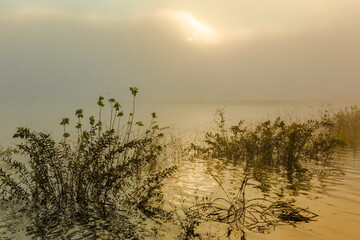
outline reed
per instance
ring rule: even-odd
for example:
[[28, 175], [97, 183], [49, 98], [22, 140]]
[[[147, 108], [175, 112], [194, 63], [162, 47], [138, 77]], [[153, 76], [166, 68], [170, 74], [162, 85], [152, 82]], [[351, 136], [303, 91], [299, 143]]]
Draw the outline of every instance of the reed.
[[332, 132], [334, 136], [341, 140], [349, 146], [352, 147], [359, 147], [360, 143], [360, 110], [358, 106], [355, 105], [350, 107], [346, 107], [330, 115], [334, 122], [334, 127]]

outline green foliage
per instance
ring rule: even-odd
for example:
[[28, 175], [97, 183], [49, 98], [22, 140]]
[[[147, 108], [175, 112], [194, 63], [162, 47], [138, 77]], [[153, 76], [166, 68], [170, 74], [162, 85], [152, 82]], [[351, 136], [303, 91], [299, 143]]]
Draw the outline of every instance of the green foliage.
[[61, 120], [60, 125], [66, 126], [64, 125], [69, 125], [69, 118], [62, 118], [62, 122]]
[[130, 90], [133, 96], [135, 97], [136, 96], [138, 92], [138, 88], [136, 87], [130, 87]]
[[333, 151], [341, 142], [331, 135], [332, 128], [334, 125], [327, 117], [320, 120], [312, 120], [302, 123], [295, 122], [287, 123], [279, 117], [273, 121], [267, 120], [258, 124], [252, 128], [244, 126], [244, 121], [240, 121], [237, 125], [231, 126], [228, 130], [225, 126], [224, 111], [218, 111], [216, 121], [218, 129], [214, 132], [207, 132], [205, 135], [204, 146], [192, 144], [191, 148], [201, 157], [210, 158], [226, 159], [240, 161], [244, 161], [251, 166], [263, 165], [274, 166], [290, 166], [300, 161], [321, 161], [330, 157]]
[[[284, 188], [290, 190], [293, 195], [299, 194], [300, 190], [309, 190], [311, 187], [311, 179], [314, 177], [321, 178], [320, 173], [318, 176], [316, 165], [330, 165], [334, 152], [338, 146], [342, 146], [343, 142], [333, 135], [333, 130], [335, 125], [333, 119], [324, 113], [318, 120], [311, 120], [303, 122], [287, 122], [280, 118], [261, 122], [252, 127], [246, 126], [244, 121], [241, 121], [237, 124], [228, 128], [225, 123], [224, 112], [220, 110], [217, 113], [215, 121], [217, 125], [216, 131], [207, 132], [201, 145], [192, 144], [190, 148], [196, 156], [205, 159], [219, 159], [225, 161], [232, 161], [238, 164], [243, 164], [245, 172], [250, 173], [254, 179], [259, 182], [259, 188], [264, 192], [270, 193], [270, 189], [279, 187], [273, 185], [271, 178], [281, 178], [284, 183]], [[284, 190], [282, 186], [279, 195]]]
[[[127, 209], [131, 211], [141, 212], [148, 217], [168, 217], [166, 212], [153, 205], [162, 201], [161, 189], [163, 180], [170, 176], [176, 169], [175, 167], [163, 169], [158, 171], [155, 167], [162, 150], [161, 137], [157, 128], [149, 127], [150, 131], [142, 135], [133, 133], [128, 125], [125, 134], [114, 130], [115, 122], [119, 122], [122, 115], [118, 113], [120, 106], [113, 98], [109, 100], [116, 113], [111, 109], [110, 126], [102, 131], [101, 110], [104, 106], [103, 97], [99, 97], [99, 118], [96, 124], [95, 118], [91, 115], [89, 129], [84, 129], [80, 121], [84, 117], [82, 109], [78, 109], [74, 114], [79, 118], [76, 127], [78, 131], [77, 141], [73, 143], [67, 139], [70, 135], [66, 131], [65, 126], [69, 124], [69, 118], [63, 118], [60, 124], [65, 127], [62, 141], [57, 142], [48, 134], [34, 132], [24, 127], [19, 127], [13, 137], [21, 140], [14, 149], [9, 149], [1, 153], [0, 160], [11, 170], [0, 169], [0, 193], [2, 198], [6, 200], [16, 200], [26, 205], [25, 209], [31, 212], [33, 210], [44, 212], [43, 218], [36, 218], [36, 222], [44, 222], [49, 221], [58, 222], [82, 220], [91, 218], [106, 219], [112, 218], [120, 209]], [[131, 93], [135, 96], [138, 88], [134, 88]], [[142, 122], [137, 122], [138, 127], [143, 126]], [[156, 123], [153, 118], [152, 124]], [[130, 125], [134, 124], [131, 120]]]
[[97, 106], [104, 107], [105, 106], [103, 102], [104, 98], [105, 97], [99, 96], [97, 104], [99, 105]]

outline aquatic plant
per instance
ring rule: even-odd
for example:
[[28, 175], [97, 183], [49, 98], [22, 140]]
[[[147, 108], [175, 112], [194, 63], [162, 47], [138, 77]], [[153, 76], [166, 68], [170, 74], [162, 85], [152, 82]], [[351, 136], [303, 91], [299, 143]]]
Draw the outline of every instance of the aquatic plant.
[[210, 171], [211, 176], [212, 176], [226, 195], [226, 197], [219, 197], [215, 198], [209, 197], [204, 197], [195, 204], [187, 208], [184, 208], [185, 218], [179, 220], [183, 229], [180, 239], [192, 239], [189, 237], [199, 237], [201, 240], [201, 235], [196, 232], [196, 227], [206, 222], [216, 222], [226, 224], [228, 229], [226, 234], [229, 238], [233, 231], [242, 232], [242, 239], [246, 239], [246, 231], [265, 233], [269, 232], [278, 226], [287, 224], [294, 225], [303, 222], [308, 222], [314, 219], [317, 215], [309, 210], [295, 206], [293, 202], [280, 201], [276, 201], [264, 198], [248, 198], [246, 194], [246, 190], [251, 184], [249, 182], [250, 178], [246, 175], [243, 179], [237, 193], [233, 195], [228, 194], [220, 183]]
[[328, 117], [332, 119], [334, 123], [334, 126], [332, 130], [333, 135], [351, 147], [358, 147], [360, 143], [360, 110], [358, 106], [355, 105], [350, 107], [346, 107], [334, 113], [328, 113]]
[[108, 220], [120, 215], [120, 211], [139, 212], [148, 217], [169, 217], [169, 214], [160, 208], [158, 202], [162, 201], [161, 183], [174, 172], [176, 167], [163, 168], [155, 167], [163, 148], [161, 140], [163, 136], [156, 122], [156, 113], [152, 114], [151, 124], [144, 134], [140, 134], [141, 121], [135, 124], [139, 127], [135, 135], [131, 129], [134, 124], [135, 106], [135, 99], [138, 89], [134, 87], [130, 89], [133, 96], [133, 110], [129, 115], [129, 120], [126, 124], [125, 132], [119, 131], [119, 125], [123, 114], [119, 103], [114, 99], [109, 99], [110, 107], [110, 117], [108, 126], [104, 126], [102, 113], [105, 106], [101, 95], [98, 100], [99, 112], [97, 122], [94, 116], [89, 117], [89, 129], [84, 128], [83, 123], [84, 114], [82, 109], [76, 110], [75, 114], [77, 118], [75, 138], [71, 139], [67, 128], [70, 122], [69, 118], [63, 118], [60, 124], [63, 128], [63, 139], [58, 142], [52, 139], [50, 134], [38, 133], [24, 127], [19, 127], [14, 135], [15, 139], [20, 139], [20, 143], [13, 148], [9, 148], [1, 153], [0, 184], [0, 194], [2, 199], [8, 201], [15, 201], [22, 204], [24, 211], [29, 212], [34, 225], [30, 227], [35, 235], [41, 236], [53, 226], [75, 222], [89, 223], [90, 219], [99, 219]]
[[[334, 135], [333, 130], [335, 125], [333, 119], [328, 114], [323, 114], [317, 119], [302, 122], [290, 121], [286, 121], [279, 117], [273, 120], [268, 120], [260, 122], [252, 126], [246, 125], [245, 121], [241, 121], [235, 125], [227, 127], [224, 114], [224, 110], [217, 110], [215, 120], [216, 127], [214, 131], [206, 132], [202, 141], [197, 144], [192, 143], [189, 149], [195, 158], [206, 159], [210, 161], [217, 159], [243, 165], [245, 172], [250, 173], [253, 178], [259, 182], [259, 188], [263, 191], [268, 193], [273, 186], [270, 180], [270, 173], [277, 172], [276, 177], [281, 177], [285, 181], [286, 189], [291, 190], [291, 195], [298, 195], [300, 190], [308, 190], [310, 187], [310, 182], [316, 173], [315, 165], [319, 166], [329, 165], [331, 161], [333, 154], [337, 147], [344, 143]], [[279, 189], [281, 195], [283, 190]]]
[[[179, 226], [179, 233], [177, 237], [177, 239], [182, 240], [199, 239], [197, 238], [201, 239], [201, 235], [200, 234], [196, 232], [196, 228], [203, 222], [201, 213], [200, 212], [196, 212], [187, 207], [185, 203], [184, 204], [185, 199], [180, 199], [181, 205], [181, 210], [177, 207], [176, 207], [170, 203], [173, 209], [173, 212], [175, 216], [173, 222]], [[184, 216], [182, 217], [178, 212], [179, 209]]]
[[332, 152], [341, 142], [330, 134], [334, 124], [327, 117], [320, 120], [310, 120], [302, 123], [296, 122], [287, 123], [279, 117], [274, 120], [267, 120], [258, 124], [254, 127], [249, 127], [245, 126], [244, 121], [240, 121], [237, 125], [231, 126], [228, 130], [225, 125], [224, 110], [217, 110], [216, 119], [217, 128], [215, 132], [207, 132], [202, 145], [191, 144], [191, 148], [199, 156], [207, 158], [214, 158], [241, 161], [246, 161], [247, 164], [254, 166], [260, 164], [264, 164], [274, 166], [289, 166], [299, 161], [321, 161], [331, 156]]

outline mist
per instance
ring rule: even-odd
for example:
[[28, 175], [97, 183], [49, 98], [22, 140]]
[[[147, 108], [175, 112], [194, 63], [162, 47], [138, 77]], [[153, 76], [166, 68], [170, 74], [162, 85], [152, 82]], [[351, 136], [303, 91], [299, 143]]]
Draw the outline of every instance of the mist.
[[187, 42], [187, 33], [175, 19], [165, 18], [155, 13], [139, 14], [132, 17], [80, 14], [62, 10], [46, 9], [26, 9], [17, 12], [2, 14], [0, 18], [0, 50], [1, 80], [0, 97], [1, 101], [75, 101], [93, 99], [100, 94], [120, 97], [127, 93], [129, 85], [141, 88], [142, 96], [145, 100], [167, 101], [200, 100], [204, 101], [235, 100], [330, 99], [336, 97], [357, 98], [360, 85], [357, 60], [360, 56], [358, 45], [360, 39], [359, 24], [354, 14], [348, 14], [348, 18], [332, 20], [330, 25], [319, 26], [320, 21], [315, 21], [314, 26], [290, 24], [278, 27], [260, 25], [256, 28], [251, 28], [249, 23], [237, 32], [221, 31], [221, 40], [215, 43]]

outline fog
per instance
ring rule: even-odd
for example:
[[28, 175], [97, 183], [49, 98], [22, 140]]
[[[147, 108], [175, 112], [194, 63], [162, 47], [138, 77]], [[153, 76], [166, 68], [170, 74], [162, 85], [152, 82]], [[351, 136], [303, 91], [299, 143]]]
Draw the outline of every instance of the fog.
[[[100, 6], [91, 0], [87, 5], [71, 4], [69, 0], [60, 7], [53, 1], [28, 1], [11, 5], [10, 1], [3, 1], [0, 15], [0, 100], [4, 102], [38, 102], [42, 101], [67, 102], [86, 101], [102, 95], [128, 98], [128, 87], [137, 85], [145, 101], [179, 101], [199, 100], [203, 101], [242, 100], [329, 99], [339, 97], [358, 98], [360, 71], [357, 63], [360, 58], [360, 16], [359, 5], [354, 1], [318, 1], [290, 4], [286, 1], [243, 1], [239, 4], [234, 1], [220, 5], [218, 1], [167, 1], [157, 1], [141, 4], [136, 1], [128, 5], [108, 1]], [[216, 32], [216, 40], [210, 42], [205, 34], [189, 26], [180, 18], [169, 16], [180, 11], [187, 14]]]

